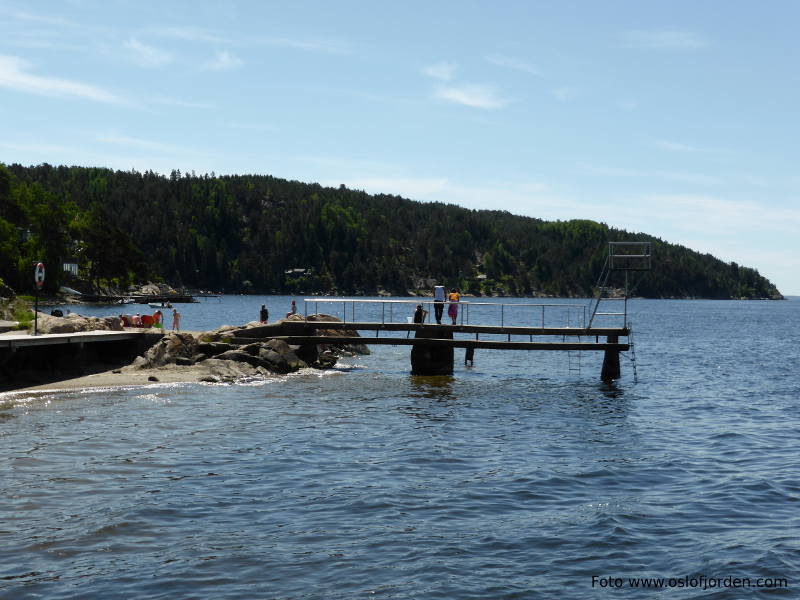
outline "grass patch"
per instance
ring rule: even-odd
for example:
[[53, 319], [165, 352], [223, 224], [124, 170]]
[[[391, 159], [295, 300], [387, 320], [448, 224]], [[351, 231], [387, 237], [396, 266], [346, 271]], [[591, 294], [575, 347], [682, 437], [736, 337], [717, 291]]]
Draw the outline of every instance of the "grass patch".
[[33, 320], [34, 314], [29, 304], [23, 298], [17, 297], [8, 301], [4, 302], [0, 306], [0, 318], [19, 322], [15, 329], [17, 330], [28, 329], [31, 325]]

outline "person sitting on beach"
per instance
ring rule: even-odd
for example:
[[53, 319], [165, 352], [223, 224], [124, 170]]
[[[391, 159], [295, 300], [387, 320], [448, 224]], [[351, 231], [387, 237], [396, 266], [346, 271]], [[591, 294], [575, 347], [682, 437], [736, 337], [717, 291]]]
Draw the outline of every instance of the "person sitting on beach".
[[413, 318], [413, 323], [424, 323], [426, 318], [429, 312], [423, 308], [422, 304], [418, 304], [415, 311]]
[[137, 313], [133, 316], [132, 321], [132, 326], [135, 327], [141, 327], [142, 325], [141, 317], [139, 313]]
[[163, 314], [161, 310], [158, 309], [154, 312], [153, 317], [153, 325], [156, 327], [161, 327], [163, 319]]
[[286, 318], [287, 318], [297, 313], [297, 310], [296, 303], [293, 299], [291, 303], [291, 308], [289, 312], [286, 314]]

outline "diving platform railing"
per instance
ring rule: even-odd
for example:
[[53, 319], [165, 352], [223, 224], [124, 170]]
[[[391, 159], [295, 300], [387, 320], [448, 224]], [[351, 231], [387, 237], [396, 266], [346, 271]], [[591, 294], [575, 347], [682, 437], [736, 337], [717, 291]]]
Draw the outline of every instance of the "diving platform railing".
[[[499, 327], [510, 326], [537, 327], [542, 329], [555, 326], [552, 320], [560, 318], [561, 327], [586, 328], [588, 305], [572, 303], [517, 303], [458, 301], [457, 325], [470, 325], [472, 314], [479, 318], [487, 318], [499, 323]], [[304, 313], [307, 318], [309, 314], [320, 314], [320, 304], [325, 314], [326, 304], [335, 309], [329, 313], [345, 322], [356, 323], [377, 322], [382, 324], [397, 323], [412, 324], [412, 315], [416, 306], [421, 304], [428, 314], [425, 323], [432, 324], [434, 312], [434, 301], [430, 298], [406, 300], [349, 298], [317, 298], [304, 298]], [[451, 304], [447, 301], [443, 303], [444, 309], [443, 321], [449, 321], [446, 308]]]
[[[629, 272], [651, 271], [652, 265], [652, 242], [627, 241], [629, 242], [608, 242], [608, 250], [605, 262], [595, 287], [596, 291], [590, 310], [589, 327], [593, 325], [597, 317], [621, 320], [623, 327], [629, 327], [627, 306], [630, 292]], [[624, 273], [624, 282], [615, 282], [618, 287], [614, 286], [613, 278], [615, 273]]]

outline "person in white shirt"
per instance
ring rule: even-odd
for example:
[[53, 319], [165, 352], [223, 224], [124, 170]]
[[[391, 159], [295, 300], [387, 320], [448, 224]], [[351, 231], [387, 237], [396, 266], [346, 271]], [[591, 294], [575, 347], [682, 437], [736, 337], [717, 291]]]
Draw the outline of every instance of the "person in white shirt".
[[434, 287], [434, 307], [435, 317], [437, 324], [441, 324], [441, 322], [444, 306], [445, 297], [445, 293], [444, 286], [438, 285]]

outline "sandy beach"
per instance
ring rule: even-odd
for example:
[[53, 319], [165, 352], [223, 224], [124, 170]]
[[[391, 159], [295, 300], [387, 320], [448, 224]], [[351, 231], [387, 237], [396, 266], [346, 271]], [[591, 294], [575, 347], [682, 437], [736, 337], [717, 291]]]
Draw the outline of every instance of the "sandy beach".
[[141, 386], [168, 383], [198, 383], [201, 377], [205, 377], [209, 375], [208, 369], [200, 366], [179, 366], [172, 365], [163, 367], [144, 369], [134, 369], [127, 367], [91, 370], [87, 373], [75, 377], [54, 379], [38, 382], [16, 382], [13, 386], [6, 384], [0, 387], [0, 394], [11, 392], [35, 392], [82, 389], [105, 387], [118, 387]]

